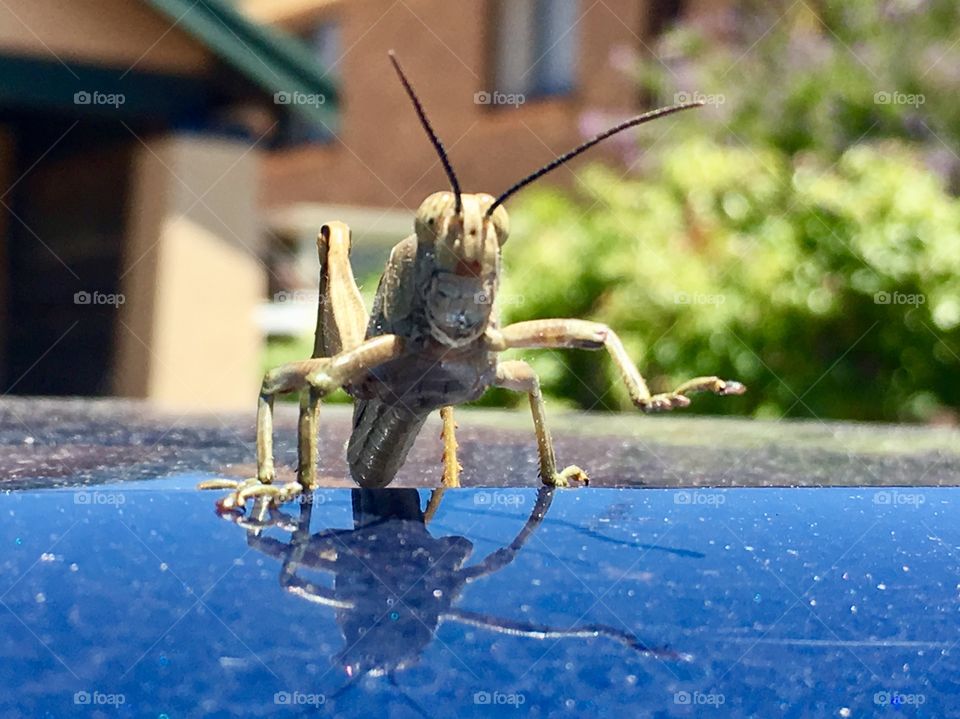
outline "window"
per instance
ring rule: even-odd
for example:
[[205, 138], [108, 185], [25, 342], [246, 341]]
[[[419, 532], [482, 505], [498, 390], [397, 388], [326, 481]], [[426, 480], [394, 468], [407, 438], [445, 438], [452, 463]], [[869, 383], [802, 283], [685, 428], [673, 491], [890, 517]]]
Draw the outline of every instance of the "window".
[[[314, 26], [302, 39], [313, 55], [319, 68], [333, 84], [337, 84], [340, 78], [340, 70], [338, 62], [341, 56], [341, 46], [340, 27], [337, 22], [327, 21]], [[291, 112], [282, 122], [279, 145], [292, 145], [308, 143], [323, 143], [332, 141], [334, 133], [339, 129], [335, 118], [332, 124], [329, 120], [327, 126], [310, 122]]]
[[337, 22], [327, 21], [316, 26], [308, 37], [307, 41], [320, 67], [331, 79], [335, 80], [339, 78], [339, 61], [342, 53], [341, 48], [340, 26]]
[[521, 94], [529, 98], [568, 94], [574, 89], [578, 43], [577, 21], [579, 17], [577, 0], [500, 0], [495, 5], [493, 32], [494, 42], [493, 63], [493, 91], [505, 94]]
[[682, 18], [685, 4], [682, 0], [654, 0], [648, 4], [649, 17], [646, 32], [651, 37], [656, 37], [664, 32]]

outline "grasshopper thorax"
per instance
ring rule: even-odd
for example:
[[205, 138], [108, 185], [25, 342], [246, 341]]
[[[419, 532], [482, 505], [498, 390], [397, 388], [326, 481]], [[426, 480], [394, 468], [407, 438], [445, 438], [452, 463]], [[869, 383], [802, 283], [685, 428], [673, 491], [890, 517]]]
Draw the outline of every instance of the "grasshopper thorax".
[[497, 288], [500, 264], [500, 250], [508, 235], [508, 218], [505, 210], [498, 206], [490, 216], [486, 214], [495, 199], [489, 194], [463, 194], [458, 197], [451, 191], [433, 193], [420, 206], [416, 219], [416, 231], [418, 246], [418, 276], [425, 278], [421, 288], [423, 305], [430, 333], [435, 340], [450, 347], [462, 347], [482, 336], [488, 325]]

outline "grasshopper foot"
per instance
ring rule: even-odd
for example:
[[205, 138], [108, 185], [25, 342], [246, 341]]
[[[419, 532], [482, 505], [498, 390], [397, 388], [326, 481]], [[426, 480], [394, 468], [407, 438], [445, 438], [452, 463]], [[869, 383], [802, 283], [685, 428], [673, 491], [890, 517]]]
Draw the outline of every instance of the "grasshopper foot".
[[722, 381], [722, 386], [716, 393], [722, 396], [733, 395], [743, 395], [747, 390], [745, 385], [737, 381], [731, 380]]
[[686, 382], [672, 392], [659, 394], [637, 402], [637, 407], [646, 412], [654, 412], [665, 411], [688, 406], [691, 402], [688, 395], [699, 392], [709, 392], [721, 396], [740, 395], [746, 393], [746, 388], [742, 383], [731, 380], [723, 380], [717, 377], [701, 377]]
[[241, 481], [221, 479], [208, 480], [199, 483], [197, 488], [201, 490], [231, 490], [228, 494], [217, 502], [218, 510], [229, 512], [239, 512], [243, 510], [248, 499], [263, 499], [267, 505], [275, 507], [297, 498], [303, 491], [302, 485], [298, 482], [290, 482], [278, 485], [263, 481], [257, 477]]
[[551, 477], [543, 477], [543, 483], [549, 486], [565, 488], [571, 486], [571, 482], [579, 483], [585, 485], [589, 484], [589, 478], [586, 472], [577, 466], [572, 465], [558, 472], [554, 472]]
[[673, 392], [654, 395], [638, 405], [643, 412], [660, 412], [689, 406], [691, 400], [684, 395]]

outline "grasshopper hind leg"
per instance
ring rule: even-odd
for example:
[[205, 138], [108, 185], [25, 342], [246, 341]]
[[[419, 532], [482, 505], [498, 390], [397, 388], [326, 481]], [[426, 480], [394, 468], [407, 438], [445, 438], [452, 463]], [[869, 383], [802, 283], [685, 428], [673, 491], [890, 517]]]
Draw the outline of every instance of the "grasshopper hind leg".
[[[351, 237], [350, 229], [341, 222], [331, 222], [323, 226], [317, 238], [318, 255], [320, 268], [317, 322], [312, 360], [293, 363], [269, 371], [264, 378], [258, 403], [257, 426], [257, 477], [245, 481], [211, 480], [200, 484], [201, 489], [227, 489], [234, 490], [220, 504], [223, 509], [243, 507], [248, 498], [262, 497], [276, 503], [288, 501], [316, 487], [317, 441], [320, 402], [325, 393], [310, 377], [325, 366], [321, 358], [332, 358], [358, 348], [364, 341], [368, 318], [349, 260]], [[296, 481], [276, 485], [273, 452], [273, 404], [277, 394], [290, 391], [301, 391], [300, 411], [298, 425], [298, 468]], [[362, 367], [367, 358], [360, 356], [353, 364], [356, 369]]]
[[[322, 227], [317, 238], [318, 259], [320, 268], [317, 318], [313, 358], [331, 357], [359, 346], [364, 340], [369, 318], [350, 264], [351, 232], [348, 226], [340, 222], [329, 222]], [[320, 397], [316, 389], [312, 387], [302, 391], [298, 427], [298, 480], [304, 488], [313, 489], [317, 484], [316, 471], [318, 456], [318, 432]]]

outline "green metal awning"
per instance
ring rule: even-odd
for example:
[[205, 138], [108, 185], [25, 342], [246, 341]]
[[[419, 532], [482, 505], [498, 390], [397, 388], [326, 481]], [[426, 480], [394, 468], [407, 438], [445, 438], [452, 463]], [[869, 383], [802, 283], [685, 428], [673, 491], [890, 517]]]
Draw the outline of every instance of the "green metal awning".
[[194, 37], [231, 67], [245, 76], [290, 110], [309, 122], [331, 126], [337, 106], [337, 89], [324, 75], [315, 58], [307, 47], [283, 32], [251, 21], [224, 0], [144, 0], [147, 4], [167, 17], [180, 29]]

